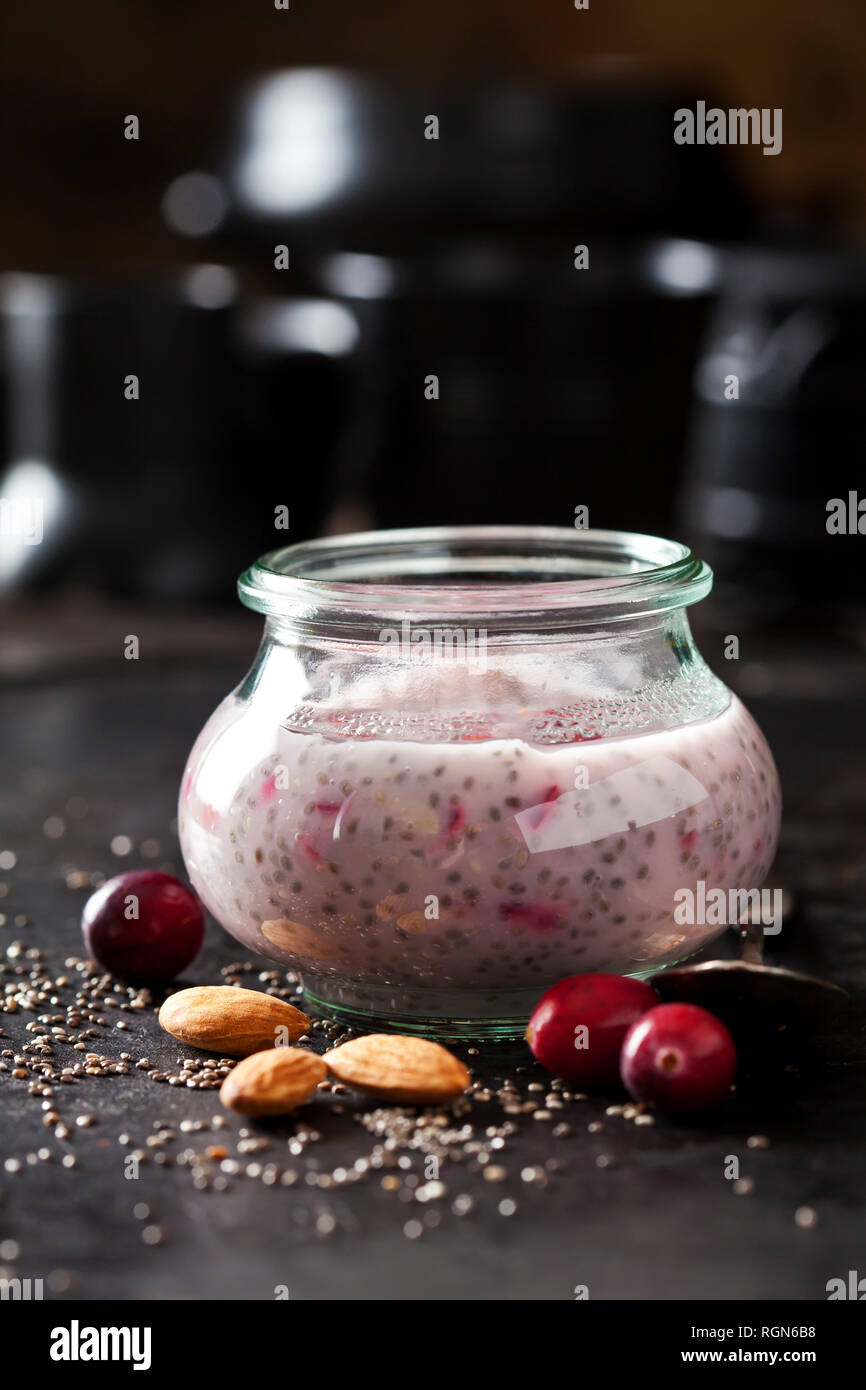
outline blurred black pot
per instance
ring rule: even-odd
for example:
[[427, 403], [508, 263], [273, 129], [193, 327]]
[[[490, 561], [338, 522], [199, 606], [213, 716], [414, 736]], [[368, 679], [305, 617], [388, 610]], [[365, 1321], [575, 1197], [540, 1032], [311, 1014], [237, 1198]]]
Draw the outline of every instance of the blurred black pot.
[[[586, 235], [631, 236], [671, 233], [720, 237], [742, 234], [751, 223], [745, 201], [729, 176], [719, 148], [675, 145], [673, 115], [683, 99], [632, 77], [626, 67], [613, 65], [605, 81], [598, 71], [565, 87], [480, 79], [470, 82], [395, 78], [339, 69], [302, 69], [273, 73], [254, 84], [241, 99], [218, 171], [225, 188], [223, 216], [236, 239], [267, 246], [274, 228], [292, 227], [293, 250], [315, 256], [329, 249], [402, 253], [453, 236], [507, 235], [522, 239], [557, 226]], [[211, 210], [219, 221], [218, 197]]]
[[0, 493], [25, 518], [39, 505], [42, 538], [6, 535], [0, 567], [0, 590], [35, 584], [75, 583], [120, 594], [232, 599], [235, 576], [255, 554], [286, 538], [275, 530], [276, 508], [289, 505], [292, 540], [317, 533], [329, 498], [322, 481], [340, 419], [340, 381], [332, 368], [341, 355], [326, 331], [335, 306], [303, 302], [290, 314], [269, 312], [263, 303], [239, 307], [234, 274], [220, 265], [198, 265], [169, 283], [109, 285], [12, 274], [0, 280], [0, 298], [7, 426], [5, 467]]
[[356, 427], [338, 462], [335, 489], [360, 506], [367, 499], [376, 524], [521, 522], [571, 524], [577, 506], [587, 506], [592, 523], [665, 533], [671, 522], [671, 500], [683, 449], [694, 354], [714, 282], [715, 253], [698, 243], [665, 241], [621, 243], [593, 240], [588, 271], [575, 271], [570, 248], [561, 243], [524, 249], [486, 242], [466, 242], [412, 258], [335, 253], [320, 260], [320, 287], [354, 311], [364, 334]]
[[856, 534], [828, 532], [828, 502], [838, 498], [848, 504], [851, 490], [863, 494], [862, 443], [866, 429], [866, 255], [833, 251], [766, 250], [723, 253], [718, 262], [722, 293], [696, 373], [697, 403], [680, 513], [682, 525], [716, 570], [718, 592], [763, 613], [803, 612], [810, 603], [819, 613], [830, 597], [838, 608], [863, 602], [866, 590]]
[[[352, 412], [338, 452], [336, 488], [345, 509], [375, 525], [510, 520], [568, 522], [576, 506], [588, 505], [593, 523], [667, 530], [683, 445], [691, 369], [714, 282], [713, 254], [700, 244], [669, 238], [744, 234], [752, 219], [716, 148], [676, 146], [672, 115], [682, 98], [628, 81], [584, 81], [567, 88], [484, 81], [463, 85], [391, 79], [319, 68], [277, 73], [254, 85], [241, 102], [216, 173], [185, 174], [168, 189], [163, 207], [169, 224], [190, 236], [214, 234], [266, 282], [330, 298], [352, 312], [361, 330]], [[289, 250], [289, 271], [274, 269], [276, 246]], [[577, 245], [587, 245], [589, 269], [574, 268]]]

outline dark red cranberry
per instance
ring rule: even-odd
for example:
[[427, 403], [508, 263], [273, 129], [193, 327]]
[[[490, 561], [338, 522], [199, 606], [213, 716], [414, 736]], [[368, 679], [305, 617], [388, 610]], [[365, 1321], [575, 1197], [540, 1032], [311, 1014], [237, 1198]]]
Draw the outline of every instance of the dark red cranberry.
[[128, 872], [109, 880], [88, 899], [82, 915], [82, 928], [88, 951], [105, 970], [119, 979], [134, 984], [148, 984], [171, 980], [191, 963], [201, 947], [204, 935], [204, 914], [201, 904], [191, 889], [167, 874], [153, 870]]
[[711, 1108], [725, 1098], [731, 1086], [737, 1066], [737, 1054], [730, 1032], [716, 1017], [705, 1010], [687, 1003], [661, 1004], [646, 1013], [631, 1026], [622, 1047], [621, 1074], [624, 1085], [635, 1099], [667, 1110], [682, 1111]]
[[565, 1078], [591, 1087], [618, 1083], [620, 1051], [624, 1037], [635, 1020], [658, 1003], [658, 997], [649, 985], [630, 978], [613, 974], [591, 973], [563, 979], [544, 994], [533, 1011], [525, 1036], [535, 1057], [547, 1069]]

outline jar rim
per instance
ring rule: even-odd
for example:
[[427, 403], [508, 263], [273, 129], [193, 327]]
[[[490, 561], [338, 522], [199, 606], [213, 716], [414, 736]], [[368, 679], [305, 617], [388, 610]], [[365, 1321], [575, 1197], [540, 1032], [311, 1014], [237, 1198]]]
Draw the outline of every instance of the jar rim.
[[692, 604], [706, 596], [712, 585], [712, 570], [683, 543], [637, 533], [594, 529], [513, 525], [409, 528], [354, 533], [302, 542], [263, 554], [238, 580], [239, 597], [246, 606], [271, 618], [307, 627], [344, 628], [348, 635], [362, 636], [362, 629], [405, 620], [459, 626], [478, 623], [495, 632], [594, 624]]

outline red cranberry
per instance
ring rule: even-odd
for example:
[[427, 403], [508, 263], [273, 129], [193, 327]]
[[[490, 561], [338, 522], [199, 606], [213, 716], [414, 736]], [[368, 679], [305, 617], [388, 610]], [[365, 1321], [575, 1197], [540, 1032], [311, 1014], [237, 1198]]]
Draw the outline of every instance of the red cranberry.
[[204, 914], [201, 904], [191, 889], [167, 874], [153, 870], [128, 872], [109, 880], [88, 899], [82, 915], [82, 929], [89, 952], [104, 969], [119, 979], [136, 984], [147, 984], [170, 980], [188, 966], [200, 949], [204, 935]]
[[717, 1018], [702, 1008], [686, 1003], [670, 1003], [661, 1005], [646, 1013], [630, 1027], [622, 1048], [621, 1073], [623, 1083], [636, 1100], [654, 1104], [663, 1109], [682, 1111], [709, 1108], [718, 1104], [727, 1095], [736, 1071], [737, 1054], [730, 1032]]
[[658, 997], [650, 985], [616, 974], [591, 973], [563, 979], [544, 994], [533, 1011], [525, 1036], [535, 1057], [547, 1069], [565, 1078], [591, 1086], [617, 1083], [619, 1076], [619, 1056], [623, 1039], [633, 1022], [658, 1003]]

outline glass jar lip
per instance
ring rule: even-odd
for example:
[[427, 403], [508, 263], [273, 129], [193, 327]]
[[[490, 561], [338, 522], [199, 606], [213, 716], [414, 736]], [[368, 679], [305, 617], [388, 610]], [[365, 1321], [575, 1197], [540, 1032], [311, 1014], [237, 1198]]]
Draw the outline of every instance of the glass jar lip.
[[512, 525], [409, 528], [354, 533], [302, 542], [263, 554], [238, 580], [238, 592], [244, 605], [273, 619], [310, 628], [343, 628], [349, 636], [393, 622], [482, 626], [487, 631], [582, 626], [687, 606], [705, 597], [712, 585], [712, 570], [683, 543], [625, 531]]

